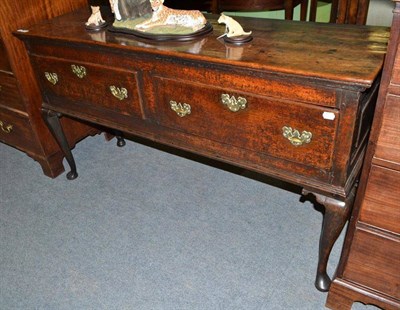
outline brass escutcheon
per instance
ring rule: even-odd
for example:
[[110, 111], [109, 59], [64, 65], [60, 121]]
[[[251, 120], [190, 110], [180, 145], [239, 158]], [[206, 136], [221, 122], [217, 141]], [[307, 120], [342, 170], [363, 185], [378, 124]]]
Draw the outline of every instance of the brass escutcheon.
[[185, 103], [182, 104], [172, 100], [170, 102], [170, 106], [173, 111], [177, 113], [178, 116], [183, 117], [187, 115], [191, 114], [191, 107], [189, 104]]
[[238, 97], [237, 100], [234, 96], [230, 96], [229, 94], [223, 94], [222, 93], [221, 98], [222, 103], [228, 107], [230, 111], [234, 112], [238, 112], [241, 109], [246, 109], [247, 99], [242, 97]]
[[71, 67], [72, 72], [79, 78], [81, 78], [81, 79], [86, 76], [86, 68], [84, 66], [80, 66], [72, 64]]
[[55, 85], [58, 81], [58, 77], [56, 73], [45, 72], [45, 76], [46, 78], [51, 84]]
[[11, 132], [13, 128], [14, 127], [10, 124], [6, 125], [7, 124], [3, 123], [3, 121], [0, 121], [0, 127], [2, 131], [8, 134], [11, 133]]
[[284, 126], [282, 129], [283, 133], [283, 136], [289, 140], [292, 145], [296, 146], [300, 146], [304, 144], [310, 143], [312, 138], [312, 133], [307, 131], [303, 131], [302, 130], [301, 135], [299, 131], [288, 126]]
[[128, 94], [127, 89], [122, 87], [120, 88], [117, 87], [113, 85], [109, 87], [109, 88], [113, 96], [120, 100], [122, 100], [128, 98]]

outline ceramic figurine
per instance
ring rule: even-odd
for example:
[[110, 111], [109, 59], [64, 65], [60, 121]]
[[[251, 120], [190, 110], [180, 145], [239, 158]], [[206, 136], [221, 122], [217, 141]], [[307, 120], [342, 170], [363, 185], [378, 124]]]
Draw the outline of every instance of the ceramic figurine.
[[235, 20], [233, 18], [223, 14], [222, 13], [218, 20], [219, 25], [220, 24], [225, 24], [226, 26], [226, 33], [221, 36], [221, 37], [225, 35], [229, 38], [233, 37], [246, 36], [250, 36], [252, 32], [245, 32], [240, 24]]
[[136, 25], [135, 30], [146, 31], [154, 27], [163, 26], [179, 26], [184, 27], [191, 28], [194, 32], [201, 29], [206, 25], [207, 21], [203, 14], [197, 10], [178, 10], [169, 8], [163, 5], [164, 0], [149, 0], [153, 11], [151, 18], [148, 19], [141, 23]]
[[[152, 11], [151, 7], [148, 0], [108, 0], [112, 13], [114, 13], [115, 19], [119, 21], [122, 20], [138, 18], [138, 17], [150, 15]], [[100, 10], [100, 6], [105, 4], [106, 0], [89, 0], [89, 5], [90, 3], [92, 13], [86, 23], [86, 26], [96, 29], [97, 28], [105, 25], [106, 24], [101, 14]]]
[[92, 25], [93, 27], [97, 26], [101, 27], [101, 25], [105, 25], [105, 21], [102, 17], [100, 10], [100, 6], [91, 6], [91, 9], [92, 13], [85, 24], [87, 25], [85, 26], [90, 26]]

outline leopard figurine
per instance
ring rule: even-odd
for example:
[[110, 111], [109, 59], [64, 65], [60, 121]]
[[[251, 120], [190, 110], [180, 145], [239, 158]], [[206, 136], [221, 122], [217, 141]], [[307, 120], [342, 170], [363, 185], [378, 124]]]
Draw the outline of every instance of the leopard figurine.
[[152, 17], [149, 19], [135, 26], [136, 30], [145, 31], [153, 27], [159, 26], [172, 25], [177, 25], [192, 28], [193, 32], [199, 30], [203, 28], [207, 22], [206, 18], [204, 16], [200, 11], [196, 10], [178, 10], [169, 8], [163, 5], [164, 0], [149, 0], [153, 11]]

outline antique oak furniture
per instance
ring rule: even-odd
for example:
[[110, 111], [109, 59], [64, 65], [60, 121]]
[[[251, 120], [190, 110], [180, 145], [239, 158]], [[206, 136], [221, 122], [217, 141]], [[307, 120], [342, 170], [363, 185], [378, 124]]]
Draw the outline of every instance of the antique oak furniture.
[[[71, 11], [86, 5], [86, 0], [54, 0], [50, 1], [44, 0], [29, 1], [25, 0], [1, 0], [0, 11], [0, 141], [6, 143], [23, 151], [39, 162], [45, 174], [51, 177], [55, 177], [64, 171], [62, 163], [64, 156], [57, 144], [50, 133], [41, 116], [40, 110], [42, 101], [39, 87], [29, 61], [27, 53], [23, 43], [12, 35], [12, 31]], [[63, 124], [67, 136], [71, 145], [93, 132], [92, 128], [65, 117]]]
[[334, 280], [327, 301], [327, 307], [334, 309], [351, 309], [352, 302], [359, 301], [368, 304], [373, 304], [385, 309], [400, 309], [400, 202], [399, 198], [400, 180], [400, 43], [399, 35], [400, 27], [400, 1], [396, 0], [396, 4], [386, 60], [382, 78], [374, 121], [362, 176], [348, 233], [345, 242], [345, 246], [336, 278]]
[[388, 32], [387, 28], [367, 27], [247, 18], [239, 19], [245, 29], [252, 30], [254, 41], [243, 46], [227, 45], [217, 39], [226, 29], [215, 21], [218, 16], [207, 16], [214, 29], [212, 33], [196, 40], [185, 42], [154, 42], [105, 30], [93, 33], [85, 31], [83, 26], [88, 14], [86, 10], [63, 16], [16, 33], [26, 44], [43, 96], [43, 116], [64, 150], [71, 169], [67, 176], [70, 180], [77, 177], [75, 162], [58, 120], [67, 116], [108, 127], [252, 170], [301, 186], [304, 195], [313, 194], [325, 208], [316, 280], [316, 287], [323, 292], [329, 289], [330, 281], [326, 268], [330, 252], [347, 219], [353, 203], [357, 180], [362, 164], [387, 44]]

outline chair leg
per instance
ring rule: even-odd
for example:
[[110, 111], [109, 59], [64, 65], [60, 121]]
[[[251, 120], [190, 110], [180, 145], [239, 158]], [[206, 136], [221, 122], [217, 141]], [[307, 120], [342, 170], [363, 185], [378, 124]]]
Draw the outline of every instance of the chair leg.
[[285, 10], [285, 19], [288, 20], [293, 20], [293, 10], [294, 12], [293, 4], [293, 0], [286, 0], [285, 2], [284, 0]]
[[[300, 20], [302, 21], [306, 21], [307, 19], [308, 2], [308, 0], [304, 0], [301, 4], [300, 10], [301, 8], [300, 15]], [[315, 0], [311, 0], [313, 1]]]
[[345, 21], [338, 21], [337, 18], [338, 12], [339, 0], [332, 0], [331, 11], [330, 19], [330, 23], [335, 23], [340, 22], [338, 23], [342, 23]]
[[217, 14], [221, 13], [219, 9], [219, 7], [218, 0], [211, 0], [211, 13], [216, 14]]
[[315, 22], [316, 20], [317, 6], [317, 2], [319, 1], [315, 0], [311, 0], [310, 3], [310, 14], [309, 21]]

